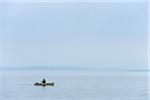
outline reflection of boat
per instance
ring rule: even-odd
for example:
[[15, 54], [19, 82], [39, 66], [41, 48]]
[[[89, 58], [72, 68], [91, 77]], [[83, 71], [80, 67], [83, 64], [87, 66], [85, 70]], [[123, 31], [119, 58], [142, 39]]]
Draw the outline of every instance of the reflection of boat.
[[48, 83], [39, 83], [37, 82], [33, 85], [38, 86], [54, 86], [54, 82]]

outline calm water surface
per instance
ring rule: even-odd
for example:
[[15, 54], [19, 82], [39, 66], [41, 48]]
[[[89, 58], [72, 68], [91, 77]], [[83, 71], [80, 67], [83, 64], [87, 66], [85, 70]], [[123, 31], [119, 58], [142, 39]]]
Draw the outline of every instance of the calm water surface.
[[[6, 71], [1, 71], [0, 76], [0, 100], [148, 100], [148, 76], [146, 72], [133, 72], [129, 71], [124, 72], [114, 71], [46, 71], [42, 70], [37, 71], [31, 70], [33, 71], [23, 70], [4, 70]], [[45, 87], [38, 87], [34, 86], [34, 83], [42, 80], [42, 78], [46, 78], [48, 82], [49, 81], [54, 81], [56, 86], [52, 87], [49, 86]]]

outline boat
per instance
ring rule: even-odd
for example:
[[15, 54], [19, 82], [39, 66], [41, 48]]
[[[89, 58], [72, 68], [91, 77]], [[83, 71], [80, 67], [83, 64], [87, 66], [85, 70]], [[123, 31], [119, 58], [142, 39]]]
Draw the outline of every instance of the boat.
[[38, 86], [54, 86], [54, 82], [48, 83], [39, 83], [37, 82], [33, 85]]

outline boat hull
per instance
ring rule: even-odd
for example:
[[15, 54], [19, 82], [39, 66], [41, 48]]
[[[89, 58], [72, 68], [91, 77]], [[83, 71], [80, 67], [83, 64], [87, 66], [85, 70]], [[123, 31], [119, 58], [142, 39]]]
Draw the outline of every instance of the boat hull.
[[38, 82], [33, 85], [38, 86], [54, 86], [54, 82], [50, 83], [38, 83]]

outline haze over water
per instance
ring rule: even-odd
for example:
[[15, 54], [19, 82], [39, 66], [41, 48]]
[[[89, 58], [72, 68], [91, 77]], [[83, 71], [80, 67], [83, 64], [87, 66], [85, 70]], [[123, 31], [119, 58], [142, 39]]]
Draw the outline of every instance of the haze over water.
[[[0, 100], [55, 100], [148, 100], [148, 76], [149, 72], [148, 65], [148, 41], [147, 37], [148, 31], [148, 5], [146, 0], [101, 0], [96, 2], [88, 0], [75, 1], [71, 0], [72, 2], [61, 0], [53, 1], [55, 0], [31, 0], [30, 2], [27, 0], [5, 0], [1, 0], [0, 3]], [[55, 82], [55, 87], [48, 86], [44, 87], [40, 86], [34, 86], [34, 82], [41, 82], [44, 77], [49, 82]]]

